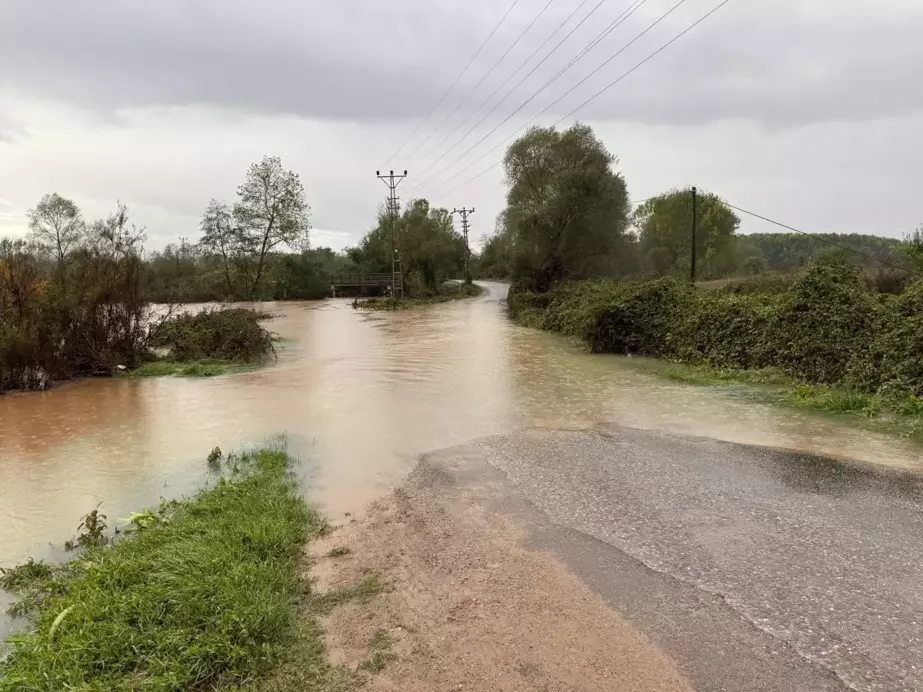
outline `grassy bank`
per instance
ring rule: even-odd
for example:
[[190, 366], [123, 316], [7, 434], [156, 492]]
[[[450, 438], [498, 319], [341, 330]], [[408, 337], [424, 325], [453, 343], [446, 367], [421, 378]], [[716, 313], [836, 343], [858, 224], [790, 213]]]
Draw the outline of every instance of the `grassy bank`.
[[801, 383], [773, 368], [745, 370], [663, 361], [650, 368], [650, 372], [664, 378], [696, 386], [733, 388], [735, 392], [763, 402], [820, 412], [846, 420], [856, 425], [880, 432], [895, 434], [923, 442], [923, 399], [913, 396], [899, 397], [858, 392], [826, 386]]
[[32, 563], [3, 572], [0, 585], [21, 597], [18, 608], [34, 617], [34, 632], [10, 637], [11, 653], [0, 665], [0, 692], [57, 692], [61, 690], [227, 690], [249, 685], [297, 655], [306, 667], [302, 682], [323, 681], [334, 675], [326, 661], [321, 633], [313, 619], [299, 619], [298, 613], [306, 592], [299, 567], [303, 543], [326, 529], [324, 521], [306, 505], [289, 473], [290, 458], [281, 448], [269, 448], [227, 458], [228, 476], [188, 500], [163, 503], [159, 511], [132, 515], [134, 533], [108, 547], [97, 520], [80, 556], [61, 567]]
[[595, 352], [653, 356], [673, 364], [660, 373], [696, 384], [747, 384], [772, 387], [776, 401], [797, 407], [862, 417], [916, 435], [923, 426], [923, 301], [923, 280], [911, 284], [898, 294], [880, 293], [859, 270], [833, 256], [819, 261], [783, 290], [774, 285], [771, 291], [729, 289], [701, 290], [675, 280], [637, 281], [599, 280], [564, 284], [545, 294], [512, 290], [507, 304], [512, 318], [527, 326], [558, 332], [584, 341]]
[[481, 295], [484, 289], [476, 284], [455, 284], [444, 287], [436, 295], [411, 298], [400, 301], [396, 301], [386, 297], [374, 298], [354, 302], [354, 307], [359, 309], [378, 310], [406, 309], [426, 305], [443, 303], [475, 297]]

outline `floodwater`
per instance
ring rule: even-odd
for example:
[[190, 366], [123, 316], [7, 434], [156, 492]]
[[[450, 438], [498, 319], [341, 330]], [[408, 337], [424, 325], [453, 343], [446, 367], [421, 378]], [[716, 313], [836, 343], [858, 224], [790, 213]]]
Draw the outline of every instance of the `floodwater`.
[[257, 371], [212, 379], [89, 380], [45, 392], [0, 397], [0, 567], [31, 557], [48, 557], [74, 533], [81, 516], [100, 504], [111, 525], [131, 511], [192, 491], [210, 478], [204, 458], [215, 445], [229, 451], [285, 434], [290, 450], [303, 459], [307, 491], [336, 521], [397, 484], [423, 453], [488, 435], [529, 427], [584, 429], [605, 422], [837, 456], [914, 469], [923, 467], [918, 448], [896, 438], [873, 434], [818, 415], [759, 404], [722, 389], [697, 388], [665, 381], [650, 374], [639, 359], [592, 355], [553, 335], [520, 328], [507, 321], [500, 302], [506, 286], [488, 283], [489, 293], [477, 299], [392, 313], [356, 312], [347, 300], [260, 305], [279, 316], [269, 324], [284, 340], [276, 365]]

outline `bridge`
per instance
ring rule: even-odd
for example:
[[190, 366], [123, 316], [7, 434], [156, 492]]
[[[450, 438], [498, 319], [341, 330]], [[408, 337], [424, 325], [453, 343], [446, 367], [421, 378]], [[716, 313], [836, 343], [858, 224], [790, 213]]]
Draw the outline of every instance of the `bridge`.
[[[388, 273], [355, 273], [341, 274], [330, 277], [330, 286], [335, 296], [345, 292], [355, 292], [383, 291], [391, 286], [392, 274]], [[463, 273], [443, 273], [437, 275], [437, 283], [464, 280]], [[396, 280], [400, 282], [400, 274]]]

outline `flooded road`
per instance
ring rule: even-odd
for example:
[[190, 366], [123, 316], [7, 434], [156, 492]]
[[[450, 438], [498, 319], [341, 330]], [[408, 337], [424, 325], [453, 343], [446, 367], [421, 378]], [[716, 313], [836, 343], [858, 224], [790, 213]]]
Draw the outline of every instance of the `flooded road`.
[[584, 430], [605, 423], [849, 458], [910, 470], [923, 470], [919, 448], [895, 438], [871, 433], [819, 415], [755, 403], [726, 390], [692, 387], [655, 378], [638, 359], [591, 355], [556, 336], [520, 328], [508, 322], [499, 301], [506, 287], [494, 283], [483, 298], [393, 313], [355, 312], [347, 300], [261, 305], [279, 316], [268, 325], [284, 339], [277, 364], [263, 370], [213, 379], [94, 380], [72, 384], [50, 392], [0, 397], [0, 567], [31, 557], [49, 557], [74, 532], [80, 517], [100, 503], [111, 524], [131, 511], [193, 490], [209, 479], [204, 457], [216, 445], [227, 451], [285, 434], [291, 450], [306, 461], [303, 469], [309, 493], [336, 521], [399, 483], [423, 453], [487, 436], [533, 427]]

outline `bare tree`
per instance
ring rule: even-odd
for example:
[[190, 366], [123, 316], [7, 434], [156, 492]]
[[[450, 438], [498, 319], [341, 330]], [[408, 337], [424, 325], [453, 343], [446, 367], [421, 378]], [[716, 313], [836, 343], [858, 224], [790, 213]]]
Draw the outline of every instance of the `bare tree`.
[[250, 298], [256, 297], [263, 274], [267, 255], [280, 245], [291, 246], [304, 245], [308, 237], [310, 208], [306, 201], [303, 187], [298, 174], [283, 169], [280, 158], [267, 156], [259, 163], [251, 165], [244, 184], [238, 188], [239, 201], [235, 204], [233, 214], [238, 223], [240, 242], [243, 250], [256, 259], [256, 271], [249, 288]]
[[40, 251], [54, 258], [57, 266], [58, 281], [63, 288], [65, 284], [66, 268], [72, 258], [72, 252], [82, 245], [86, 236], [86, 227], [80, 210], [74, 202], [55, 193], [44, 195], [36, 207], [27, 212], [32, 241]]
[[241, 248], [240, 233], [233, 218], [231, 210], [226, 203], [213, 199], [209, 203], [203, 215], [201, 223], [202, 238], [199, 244], [208, 252], [219, 255], [222, 260], [226, 284], [227, 298], [233, 297], [234, 293], [230, 267], [232, 263], [239, 257]]

